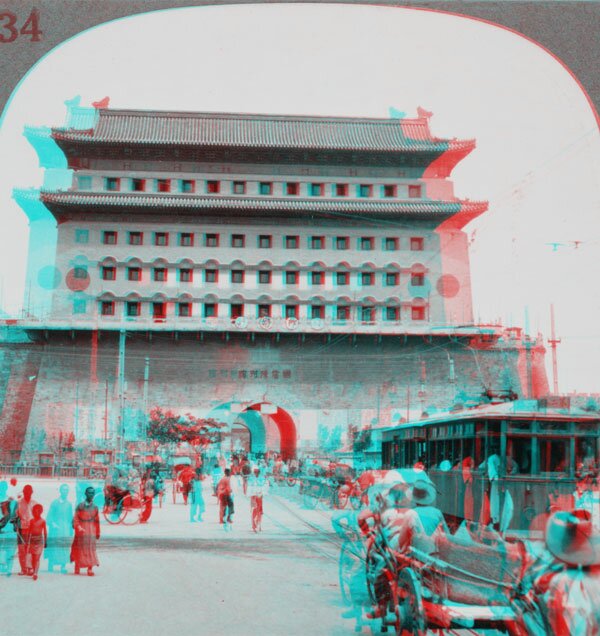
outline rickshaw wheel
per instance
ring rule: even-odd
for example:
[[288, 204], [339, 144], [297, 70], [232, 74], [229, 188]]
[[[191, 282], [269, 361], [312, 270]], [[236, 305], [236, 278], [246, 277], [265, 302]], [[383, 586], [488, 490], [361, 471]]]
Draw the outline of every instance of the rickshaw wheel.
[[99, 511], [103, 511], [105, 503], [105, 499], [104, 494], [101, 489], [95, 493], [95, 495], [93, 501], [94, 505], [98, 506]]
[[352, 583], [357, 571], [361, 566], [362, 558], [356, 553], [356, 547], [352, 541], [346, 540], [343, 544], [340, 553], [338, 571], [338, 576], [341, 594], [344, 604], [349, 605], [353, 605], [352, 590]]
[[307, 484], [307, 485], [304, 491], [303, 500], [304, 507], [308, 509], [315, 509], [318, 503], [319, 498], [321, 494], [322, 489], [320, 484], [317, 483]]
[[114, 525], [120, 524], [123, 520], [126, 514], [126, 512], [122, 504], [117, 506], [116, 508], [112, 508], [109, 504], [105, 502], [102, 508], [102, 512], [105, 519], [109, 524]]
[[398, 577], [397, 588], [395, 591], [396, 597], [394, 605], [396, 617], [394, 626], [397, 636], [421, 636], [426, 633], [427, 623], [424, 611], [421, 590], [421, 585], [419, 580], [412, 568], [407, 567], [401, 570]]
[[367, 550], [365, 561], [366, 575], [366, 582], [368, 594], [370, 602], [374, 605], [379, 604], [375, 587], [376, 582], [377, 562], [375, 555], [376, 551], [372, 544], [370, 545]]
[[122, 513], [122, 523], [125, 525], [134, 525], [138, 523], [143, 509], [143, 504], [140, 498], [136, 496], [126, 495], [123, 499], [121, 507]]

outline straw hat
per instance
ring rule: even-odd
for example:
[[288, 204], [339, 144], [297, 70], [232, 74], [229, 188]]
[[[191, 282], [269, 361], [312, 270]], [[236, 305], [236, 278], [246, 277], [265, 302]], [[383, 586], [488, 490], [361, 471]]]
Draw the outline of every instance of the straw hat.
[[565, 511], [558, 511], [549, 518], [546, 528], [546, 544], [548, 549], [554, 557], [569, 565], [576, 566], [588, 566], [600, 563], [600, 536], [594, 532], [590, 514], [584, 510], [576, 510], [571, 512]]
[[436, 490], [433, 484], [423, 480], [419, 480], [412, 486], [412, 500], [416, 505], [427, 506], [432, 505], [436, 499]]

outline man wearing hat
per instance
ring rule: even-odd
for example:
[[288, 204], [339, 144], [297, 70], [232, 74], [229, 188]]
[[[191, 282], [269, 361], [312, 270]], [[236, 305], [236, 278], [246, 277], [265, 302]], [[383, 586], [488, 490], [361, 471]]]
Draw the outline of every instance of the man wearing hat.
[[[422, 533], [422, 527], [412, 505], [411, 497], [412, 489], [407, 483], [396, 482], [388, 489], [379, 494], [377, 498], [380, 506], [379, 521], [380, 541], [382, 541], [382, 550], [386, 546], [393, 552], [405, 552], [411, 545], [416, 534]], [[376, 550], [371, 553], [372, 564], [367, 575], [370, 579], [376, 594], [378, 601], [372, 612], [367, 613], [367, 618], [379, 618], [386, 615], [390, 592], [388, 578], [385, 573], [386, 563], [382, 555]], [[375, 543], [378, 539], [372, 539], [370, 543]]]
[[415, 507], [415, 511], [423, 527], [424, 533], [428, 536], [432, 536], [436, 529], [441, 526], [444, 531], [448, 533], [448, 528], [442, 512], [438, 508], [433, 505], [436, 499], [436, 490], [432, 483], [423, 480], [417, 480], [412, 487], [412, 500]]
[[600, 623], [600, 537], [593, 527], [590, 514], [584, 510], [576, 510], [572, 512], [558, 511], [549, 518], [546, 529], [546, 545], [550, 553], [567, 567], [546, 579], [547, 589], [537, 590], [545, 593], [544, 598], [547, 605], [547, 619], [553, 633], [585, 636], [598, 634], [598, 627]]

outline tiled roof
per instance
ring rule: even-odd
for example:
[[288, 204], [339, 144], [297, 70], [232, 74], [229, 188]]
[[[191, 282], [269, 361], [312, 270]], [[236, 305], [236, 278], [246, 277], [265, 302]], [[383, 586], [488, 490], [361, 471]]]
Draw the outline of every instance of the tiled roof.
[[56, 128], [52, 130], [55, 139], [113, 144], [170, 145], [226, 147], [318, 149], [369, 151], [420, 151], [471, 150], [475, 145], [473, 140], [464, 141], [439, 139], [431, 136], [427, 118], [403, 119], [349, 118], [331, 117], [171, 112], [101, 109], [95, 128], [87, 130]]
[[317, 198], [317, 199], [238, 197], [160, 194], [110, 193], [72, 192], [41, 192], [41, 199], [44, 203], [57, 205], [135, 208], [150, 208], [186, 210], [224, 210], [228, 211], [280, 213], [291, 212], [312, 214], [317, 213], [342, 213], [398, 215], [433, 216], [446, 216], [461, 212], [468, 212], [476, 215], [487, 210], [487, 202], [458, 201], [454, 202], [432, 201], [361, 201]]

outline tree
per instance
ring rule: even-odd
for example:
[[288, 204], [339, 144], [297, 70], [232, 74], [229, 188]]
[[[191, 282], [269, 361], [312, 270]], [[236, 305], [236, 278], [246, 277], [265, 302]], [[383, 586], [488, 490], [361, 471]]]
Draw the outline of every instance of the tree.
[[219, 441], [223, 433], [222, 429], [227, 425], [211, 418], [197, 418], [190, 414], [180, 416], [169, 410], [163, 411], [160, 407], [156, 407], [151, 410], [148, 426], [148, 438], [154, 440], [160, 444], [179, 443], [186, 442], [191, 445], [205, 448], [211, 444]]
[[319, 422], [317, 429], [317, 439], [319, 448], [324, 451], [332, 451], [336, 450], [341, 446], [342, 430], [341, 424], [330, 429], [325, 425]]
[[354, 452], [364, 452], [370, 447], [371, 443], [371, 428], [366, 428], [361, 430], [360, 430], [354, 439], [353, 444], [353, 448]]

